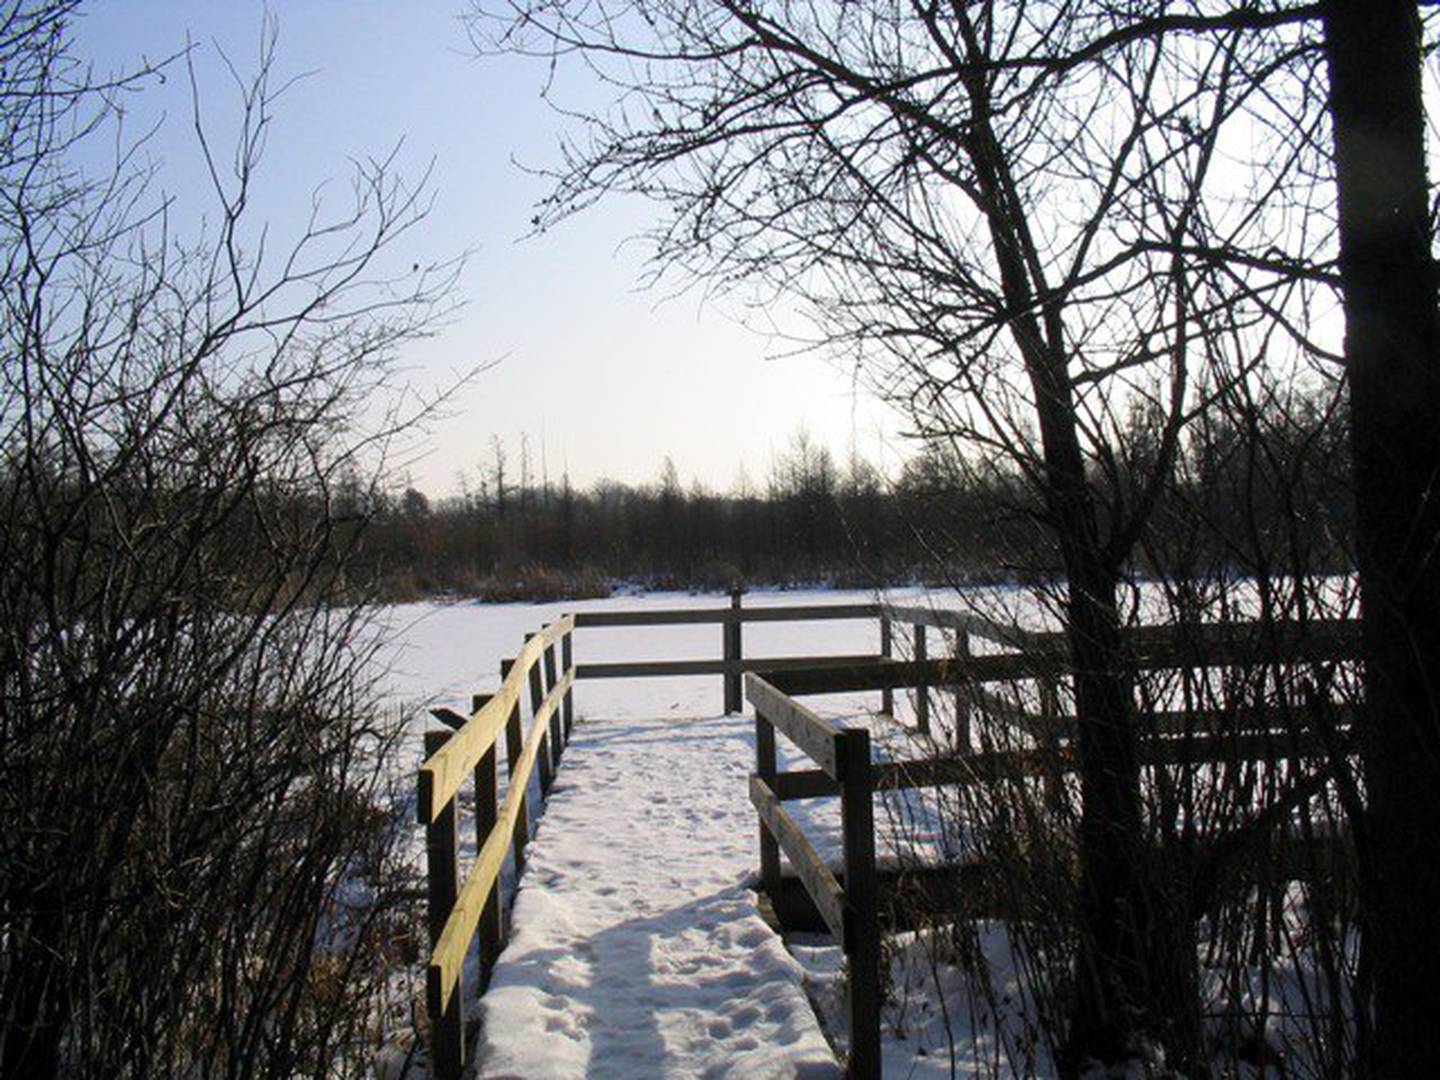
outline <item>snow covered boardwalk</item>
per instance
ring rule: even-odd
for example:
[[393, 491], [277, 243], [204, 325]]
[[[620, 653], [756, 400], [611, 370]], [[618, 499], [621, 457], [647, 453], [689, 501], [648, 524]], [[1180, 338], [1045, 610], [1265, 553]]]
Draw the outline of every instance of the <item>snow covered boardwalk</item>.
[[577, 725], [532, 844], [512, 914], [511, 937], [482, 1000], [478, 1074], [483, 1077], [829, 1077], [842, 1075], [802, 987], [803, 970], [757, 913], [751, 886], [756, 866], [756, 818], [747, 798], [747, 777], [755, 761], [751, 720], [733, 716], [707, 719], [633, 719], [585, 721]]

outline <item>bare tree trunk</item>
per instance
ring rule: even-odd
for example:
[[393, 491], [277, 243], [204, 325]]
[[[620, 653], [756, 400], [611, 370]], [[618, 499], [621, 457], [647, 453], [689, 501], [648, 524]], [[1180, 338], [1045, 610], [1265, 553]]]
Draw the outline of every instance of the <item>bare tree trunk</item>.
[[1436, 482], [1440, 459], [1440, 343], [1427, 197], [1418, 10], [1413, 0], [1332, 0], [1325, 9], [1325, 32], [1339, 202], [1339, 227], [1356, 492], [1358, 565], [1364, 626], [1365, 706], [1362, 747], [1368, 803], [1363, 845], [1364, 950], [1373, 979], [1362, 1052], [1371, 1076], [1429, 1075], [1440, 1058], [1440, 1026], [1433, 1018], [1434, 978], [1440, 967], [1440, 937], [1433, 925], [1440, 903], [1440, 625], [1440, 565], [1434, 552], [1440, 529]]

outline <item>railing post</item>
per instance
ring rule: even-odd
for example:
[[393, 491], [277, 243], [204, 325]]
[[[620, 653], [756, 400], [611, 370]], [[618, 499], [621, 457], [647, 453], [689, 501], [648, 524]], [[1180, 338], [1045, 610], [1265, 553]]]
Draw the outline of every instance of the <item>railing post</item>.
[[[523, 750], [523, 734], [520, 703], [517, 697], [506, 723], [506, 751], [508, 775], [513, 779], [518, 762]], [[514, 845], [514, 857], [517, 876], [524, 866], [524, 850], [528, 843], [529, 825], [528, 792], [522, 794], [516, 823]], [[500, 670], [502, 681], [507, 678], [515, 663], [514, 659], [501, 660]]]
[[[882, 609], [880, 616], [880, 654], [883, 659], [890, 659], [893, 655], [892, 625], [888, 614]], [[882, 701], [881, 712], [893, 717], [894, 710], [893, 689], [887, 685], [882, 691]]]
[[[553, 782], [553, 764], [551, 758], [550, 740], [548, 734], [541, 736], [538, 752], [538, 761], [540, 777], [540, 786], [542, 795], [547, 795]], [[537, 718], [544, 698], [542, 686], [540, 665], [531, 663], [528, 673], [528, 681], [531, 705], [532, 723]], [[535, 633], [526, 633], [523, 640], [527, 643], [534, 637]]]
[[956, 657], [959, 667], [954, 695], [955, 709], [955, 749], [962, 754], [968, 754], [971, 749], [971, 710], [965, 687], [965, 681], [969, 676], [970, 643], [968, 630], [957, 630], [956, 641]]
[[742, 625], [739, 615], [742, 605], [742, 592], [739, 588], [731, 589], [731, 617], [723, 625], [723, 658], [727, 667], [724, 676], [724, 712], [728, 715], [743, 712], [741, 663], [742, 655]]
[[869, 731], [852, 727], [841, 734], [842, 826], [845, 864], [846, 928], [846, 949], [849, 974], [849, 1013], [850, 1047], [847, 1073], [854, 1078], [878, 1078], [881, 1074], [880, 1041], [880, 933], [878, 921], [878, 893], [875, 864], [872, 773]]
[[[475, 814], [476, 852], [482, 850], [498, 820], [497, 746], [493, 742], [475, 768]], [[501, 948], [504, 933], [499, 881], [486, 900], [479, 925], [480, 987], [481, 993], [487, 987]], [[486, 705], [494, 695], [478, 694], [472, 697], [472, 715]]]
[[[437, 944], [459, 894], [457, 821], [455, 801], [453, 796], [426, 830], [428, 920], [431, 949]], [[460, 1075], [464, 1062], [463, 1017], [464, 979], [462, 971], [442, 1013], [439, 1004], [444, 988], [430, 987], [426, 997], [430, 1013], [432, 1074], [443, 1080], [456, 1080]], [[447, 731], [427, 731], [423, 738], [427, 758], [439, 751], [453, 735]]]
[[[916, 718], [918, 730], [922, 734], [930, 734], [928, 684], [922, 676], [916, 687]], [[928, 660], [927, 629], [925, 624], [917, 623], [913, 625], [914, 635], [914, 658], [918, 663]]]
[[[565, 748], [562, 709], [553, 710], [549, 721], [551, 748], [556, 769], [558, 770], [560, 759]], [[544, 649], [543, 658], [545, 682], [544, 690], [547, 700], [557, 683], [556, 660], [553, 641]]]
[[[780, 887], [780, 860], [778, 843], [763, 819], [759, 822], [760, 876], [762, 889], [773, 901], [778, 895]], [[775, 733], [772, 725], [757, 707], [755, 719], [757, 765], [756, 774], [773, 789], [777, 770]]]
[[567, 689], [563, 701], [563, 721], [564, 737], [567, 744], [573, 728], [573, 671], [574, 667], [572, 638], [574, 630], [569, 630], [562, 636], [561, 651], [561, 660], [562, 674], [570, 674], [572, 679], [571, 688]]

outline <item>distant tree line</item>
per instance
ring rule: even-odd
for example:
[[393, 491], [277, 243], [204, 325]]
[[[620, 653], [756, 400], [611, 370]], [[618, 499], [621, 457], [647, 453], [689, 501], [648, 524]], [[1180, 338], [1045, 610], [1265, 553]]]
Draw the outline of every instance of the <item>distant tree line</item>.
[[[1060, 573], [1060, 557], [1032, 491], [1009, 462], [977, 460], [944, 439], [926, 439], [893, 479], [857, 455], [843, 463], [802, 431], [775, 459], [761, 487], [742, 477], [724, 494], [695, 483], [687, 489], [667, 456], [654, 483], [634, 485], [605, 480], [579, 490], [563, 475], [558, 483], [510, 478], [497, 441], [492, 462], [459, 493], [433, 500], [412, 485], [383, 493], [357, 484], [339, 492], [341, 513], [370, 519], [357, 565], [392, 598], [455, 592], [501, 599], [605, 593], [617, 579], [659, 588], [721, 589], [745, 585], [822, 583], [859, 587], [907, 582], [971, 583], [1042, 580]], [[1140, 574], [1172, 572], [1182, 560], [1208, 573], [1248, 574], [1286, 567], [1302, 572], [1335, 572], [1351, 567], [1352, 493], [1336, 479], [1349, 475], [1342, 397], [1334, 386], [1317, 386], [1216, 409], [1191, 431], [1155, 513], [1160, 526], [1136, 558]], [[1145, 453], [1158, 454], [1162, 417], [1138, 399], [1127, 420], [1127, 459], [1106, 464], [1121, 477], [1146, 475]], [[1295, 549], [1297, 531], [1290, 524], [1301, 509], [1309, 522], [1303, 552]]]

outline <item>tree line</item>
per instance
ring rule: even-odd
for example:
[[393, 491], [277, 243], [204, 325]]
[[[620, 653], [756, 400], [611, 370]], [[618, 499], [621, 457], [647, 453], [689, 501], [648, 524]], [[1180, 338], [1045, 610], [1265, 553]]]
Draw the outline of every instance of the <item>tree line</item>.
[[[696, 484], [686, 488], [668, 457], [650, 485], [601, 481], [579, 490], [563, 474], [558, 483], [507, 482], [503, 453], [462, 492], [433, 500], [412, 485], [368, 493], [353, 482], [336, 496], [342, 517], [368, 507], [367, 526], [351, 569], [392, 600], [441, 594], [520, 599], [604, 594], [621, 581], [653, 588], [700, 590], [821, 584], [865, 588], [906, 583], [996, 583], [1050, 580], [1063, 571], [1038, 505], [1019, 474], [1000, 463], [977, 462], [947, 440], [927, 443], [890, 478], [856, 455], [843, 464], [801, 431], [775, 459], [761, 487], [743, 478], [724, 494]], [[1158, 526], [1136, 557], [1139, 572], [1163, 576], [1188, 559], [1192, 570], [1243, 575], [1268, 566], [1322, 574], [1353, 570], [1353, 496], [1336, 478], [1348, 475], [1342, 399], [1333, 383], [1277, 392], [1241, 417], [1217, 414], [1189, 434], [1157, 512]], [[1137, 402], [1127, 418], [1128, 476], [1139, 476], [1159, 448], [1161, 419]], [[1302, 510], [1309, 527], [1303, 551], [1294, 550], [1293, 521]]]

